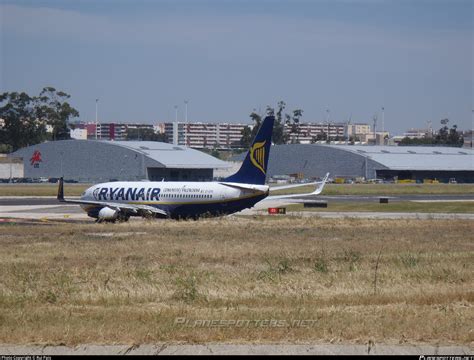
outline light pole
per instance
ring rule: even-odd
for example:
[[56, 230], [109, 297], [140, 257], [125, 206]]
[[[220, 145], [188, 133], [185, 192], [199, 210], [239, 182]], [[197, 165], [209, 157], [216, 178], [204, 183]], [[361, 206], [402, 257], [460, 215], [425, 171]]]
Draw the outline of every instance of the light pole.
[[470, 147], [473, 148], [473, 144], [474, 128], [474, 109], [472, 109], [471, 114], [471, 136]]
[[63, 151], [60, 151], [60, 177], [64, 177], [63, 170]]
[[330, 130], [329, 118], [329, 114], [330, 110], [328, 109], [326, 109], [327, 115], [326, 119], [327, 125], [327, 142], [330, 143], [330, 138], [329, 134]]
[[352, 117], [352, 113], [351, 113], [347, 122], [346, 127], [346, 145], [348, 144], [349, 138], [349, 127], [351, 123]]
[[95, 121], [96, 125], [95, 134], [95, 140], [97, 140], [98, 124], [98, 103], [99, 99], [97, 97], [95, 101], [96, 102], [95, 117], [96, 118]]
[[175, 110], [175, 121], [173, 125], [173, 145], [177, 146], [179, 144], [178, 135], [179, 137], [178, 120], [178, 105], [176, 105], [174, 106]]
[[374, 145], [377, 145], [376, 131], [377, 119], [377, 114], [375, 114], [373, 118], [374, 134]]
[[189, 102], [188, 100], [184, 100], [185, 108], [185, 123], [189, 122], [188, 121], [188, 102]]
[[385, 141], [384, 126], [384, 107], [380, 108], [382, 109], [382, 145], [385, 145]]
[[187, 130], [188, 116], [188, 100], [184, 100], [185, 108], [185, 117], [184, 134], [184, 144], [187, 145], [187, 134], [188, 128]]

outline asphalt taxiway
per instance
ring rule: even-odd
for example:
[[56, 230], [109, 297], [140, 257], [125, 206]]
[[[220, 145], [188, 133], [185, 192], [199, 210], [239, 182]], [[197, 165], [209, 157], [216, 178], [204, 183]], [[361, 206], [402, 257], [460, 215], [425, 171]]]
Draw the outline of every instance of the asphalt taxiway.
[[[345, 195], [321, 196], [303, 196], [299, 198], [297, 197], [294, 199], [305, 200], [315, 200], [333, 202], [379, 202], [381, 197], [388, 198], [390, 202], [409, 201], [439, 201], [437, 202], [447, 201], [451, 202], [456, 201], [474, 201], [474, 194], [468, 194], [464, 195], [399, 195], [389, 196]], [[0, 197], [0, 206], [16, 206], [23, 205], [27, 206], [40, 205], [58, 205], [58, 202], [55, 196], [31, 197], [8, 196]], [[70, 199], [79, 199], [79, 197], [67, 197]], [[265, 200], [262, 204], [267, 203]]]
[[[79, 205], [59, 203], [55, 197], [19, 197], [5, 196], [0, 198], [0, 223], [11, 222], [21, 222], [15, 220], [50, 221], [66, 221], [77, 222], [94, 221], [81, 209]], [[394, 212], [357, 212], [301, 211], [299, 212], [288, 212], [287, 215], [307, 217], [313, 216], [325, 218], [355, 218], [388, 219], [405, 219], [409, 218], [420, 219], [474, 219], [474, 213], [462, 213], [458, 214], [448, 213], [422, 213]], [[388, 196], [389, 202], [406, 201], [429, 202], [439, 202], [474, 201], [474, 195], [412, 195]], [[337, 196], [302, 197], [296, 200], [302, 202], [310, 200], [327, 201], [329, 204], [333, 202], [378, 202], [381, 196], [341, 195]], [[270, 207], [279, 207], [288, 205], [288, 201], [283, 200], [265, 200], [258, 203], [252, 208], [241, 211], [236, 215], [267, 215], [266, 210]]]

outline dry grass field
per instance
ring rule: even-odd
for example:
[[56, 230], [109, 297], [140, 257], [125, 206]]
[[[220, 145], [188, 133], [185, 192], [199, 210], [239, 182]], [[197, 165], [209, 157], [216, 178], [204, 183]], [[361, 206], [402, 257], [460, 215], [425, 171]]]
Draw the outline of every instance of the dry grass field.
[[108, 224], [94, 225], [68, 224], [30, 226], [0, 225], [0, 343], [75, 344], [84, 343], [107, 344], [138, 344], [159, 342], [294, 343], [340, 342], [349, 343], [394, 343], [473, 344], [474, 260], [473, 223], [465, 220], [372, 220], [355, 219], [333, 220], [310, 218], [230, 218], [193, 221], [142, 221], [113, 225]]

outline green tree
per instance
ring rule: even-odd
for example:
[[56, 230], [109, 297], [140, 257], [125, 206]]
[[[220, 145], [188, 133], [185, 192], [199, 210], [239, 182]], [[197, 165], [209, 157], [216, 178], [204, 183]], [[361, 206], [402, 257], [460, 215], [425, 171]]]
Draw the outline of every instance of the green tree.
[[[0, 154], [7, 154], [12, 152], [12, 148], [11, 145], [5, 144], [0, 141]], [[0, 133], [1, 135], [1, 131], [0, 129]]]
[[284, 123], [282, 118], [283, 114], [283, 110], [285, 109], [286, 105], [284, 101], [279, 101], [277, 105], [278, 111], [277, 109], [275, 120], [272, 136], [273, 143], [278, 144], [283, 144], [287, 142], [288, 138], [287, 134], [285, 134], [284, 129]]
[[434, 143], [441, 144], [446, 144], [448, 141], [449, 129], [447, 126], [443, 126], [438, 132], [434, 140]]
[[39, 143], [47, 139], [45, 123], [37, 117], [37, 100], [25, 93], [12, 92], [10, 93], [4, 93], [0, 95], [0, 118], [4, 120], [4, 125], [0, 132], [0, 143], [6, 146], [13, 151], [23, 147]]
[[251, 144], [252, 140], [252, 131], [249, 126], [246, 126], [242, 129], [241, 133], [240, 146], [244, 148], [249, 148]]
[[349, 143], [350, 145], [354, 145], [356, 141], [357, 142], [360, 142], [360, 138], [354, 135], [351, 135], [349, 138]]
[[[441, 145], [449, 146], [462, 147], [463, 146], [464, 140], [460, 132], [457, 131], [457, 125], [453, 125], [451, 129], [450, 129], [445, 125], [438, 131], [435, 137], [413, 138], [406, 137], [401, 140], [399, 144], [401, 146], [406, 146]], [[446, 124], [449, 120], [445, 119], [442, 122], [442, 124]]]
[[62, 140], [70, 138], [70, 133], [68, 123], [70, 119], [79, 116], [79, 112], [70, 105], [66, 100], [70, 98], [70, 95], [66, 94], [65, 92], [59, 91], [52, 87], [45, 87], [36, 99], [36, 111], [37, 117], [48, 125], [52, 126], [52, 140]]
[[0, 118], [4, 120], [4, 126], [0, 131], [0, 144], [5, 145], [3, 148], [10, 148], [13, 152], [23, 147], [43, 142], [49, 138], [46, 129], [46, 125], [52, 126], [53, 131], [51, 136], [53, 140], [68, 139], [69, 135], [68, 122], [70, 118], [79, 116], [78, 111], [70, 106], [65, 100], [71, 97], [67, 94], [50, 87], [46, 87], [41, 92], [39, 96], [32, 97], [25, 93], [11, 92], [7, 92], [0, 94]]
[[431, 138], [413, 138], [405, 137], [400, 141], [399, 145], [402, 146], [414, 146], [431, 145], [435, 144], [435, 141]]
[[447, 138], [447, 144], [452, 145], [459, 147], [462, 147], [464, 143], [464, 140], [462, 134], [460, 134], [457, 130], [457, 125], [453, 125], [451, 129], [449, 131]]
[[323, 132], [318, 134], [312, 138], [312, 143], [314, 143], [318, 141], [326, 141], [327, 139], [327, 135], [323, 130]]
[[220, 151], [218, 150], [216, 145], [214, 145], [212, 149], [210, 148], [204, 148], [196, 149], [202, 152], [217, 158], [220, 159], [222, 159], [222, 155]]
[[295, 134], [296, 136], [296, 143], [299, 143], [299, 137], [301, 133], [300, 126], [300, 119], [302, 116], [303, 110], [299, 109], [297, 109], [293, 111], [293, 116], [287, 115], [286, 116], [286, 124], [289, 126], [290, 130], [290, 134]]
[[254, 123], [251, 134], [251, 138], [250, 142], [254, 139], [262, 122], [262, 117], [254, 110], [250, 115], [250, 117]]
[[[299, 121], [302, 115], [303, 111], [298, 109], [293, 111], [293, 117], [283, 112], [286, 107], [286, 103], [280, 100], [277, 104], [277, 109], [276, 114], [274, 108], [270, 106], [267, 106], [266, 111], [266, 116], [275, 116], [275, 120], [272, 135], [272, 142], [275, 144], [283, 144], [288, 142], [288, 136], [284, 131], [286, 123], [290, 123], [297, 124], [299, 131]], [[253, 140], [263, 120], [261, 115], [254, 110], [250, 115], [250, 117], [254, 123], [254, 126], [249, 136], [248, 130], [242, 131], [242, 135], [241, 142], [242, 146], [250, 146], [251, 141]]]
[[217, 148], [217, 146], [214, 146], [210, 154], [212, 156], [216, 158], [220, 159], [220, 153]]

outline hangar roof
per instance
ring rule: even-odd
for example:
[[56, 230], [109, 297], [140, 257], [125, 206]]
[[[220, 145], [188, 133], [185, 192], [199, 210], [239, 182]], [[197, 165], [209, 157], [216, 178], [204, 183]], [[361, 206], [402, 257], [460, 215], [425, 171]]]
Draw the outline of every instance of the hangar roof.
[[[123, 147], [142, 154], [160, 163], [169, 168], [183, 167], [188, 168], [229, 168], [229, 164], [200, 151], [183, 146], [176, 146], [172, 144], [150, 141], [97, 141], [105, 144]], [[86, 140], [89, 141], [94, 141], [96, 140]]]
[[367, 157], [393, 170], [426, 170], [457, 171], [474, 170], [474, 150], [465, 148], [445, 147], [405, 146], [369, 146], [347, 145], [320, 145], [323, 146], [329, 146], [333, 148], [348, 151], [363, 156]]

